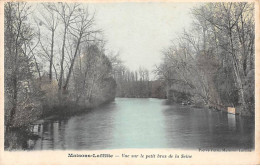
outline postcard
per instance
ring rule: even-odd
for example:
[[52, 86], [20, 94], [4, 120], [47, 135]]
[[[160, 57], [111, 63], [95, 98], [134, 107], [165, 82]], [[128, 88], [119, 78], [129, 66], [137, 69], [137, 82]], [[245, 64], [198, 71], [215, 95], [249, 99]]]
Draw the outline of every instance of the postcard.
[[177, 1], [173, 0], [135, 1], [120, 0], [100, 1], [31, 1], [0, 1], [1, 49], [0, 73], [1, 89], [0, 164], [58, 165], [97, 164], [107, 165], [116, 164], [130, 165], [143, 164], [167, 165], [182, 164], [189, 165], [216, 164], [221, 165], [234, 164], [243, 165], [247, 164], [254, 165], [260, 163], [259, 128], [259, 104], [259, 76], [260, 6], [258, 0], [230, 1]]

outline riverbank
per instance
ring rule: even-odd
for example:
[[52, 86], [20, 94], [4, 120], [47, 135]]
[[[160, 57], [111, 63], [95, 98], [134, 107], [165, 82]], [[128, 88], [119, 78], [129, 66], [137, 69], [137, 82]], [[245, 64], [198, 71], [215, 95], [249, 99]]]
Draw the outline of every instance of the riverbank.
[[114, 101], [114, 99], [113, 99], [102, 102], [98, 102], [94, 104], [82, 105], [77, 104], [74, 102], [68, 102], [58, 106], [54, 106], [50, 108], [49, 107], [45, 107], [45, 111], [40, 119], [40, 120], [45, 119], [65, 118], [66, 118], [83, 113], [89, 112], [90, 111], [96, 108], [101, 107], [105, 105]]
[[[180, 102], [176, 102], [172, 100], [167, 99], [167, 103], [165, 104], [172, 105], [176, 104], [180, 105], [187, 106], [194, 108], [204, 108], [213, 109], [217, 111], [227, 113], [236, 115], [240, 115], [244, 117], [254, 117], [253, 113], [247, 113], [243, 112], [243, 107], [241, 106], [232, 107], [228, 106], [212, 104], [208, 105], [206, 105], [202, 103], [192, 103], [188, 101]], [[244, 115], [247, 114], [249, 115]]]

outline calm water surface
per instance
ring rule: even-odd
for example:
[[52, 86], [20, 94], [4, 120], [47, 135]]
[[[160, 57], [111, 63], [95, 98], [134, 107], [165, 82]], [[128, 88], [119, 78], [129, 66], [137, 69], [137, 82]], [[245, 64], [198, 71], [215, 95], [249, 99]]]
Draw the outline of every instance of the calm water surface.
[[35, 141], [29, 141], [30, 148], [36, 150], [69, 149], [81, 150], [88, 149], [107, 149], [130, 148], [176, 148], [187, 149], [210, 148], [224, 148], [249, 149], [254, 148], [254, 119], [250, 118], [244, 118], [230, 114], [214, 111], [208, 109], [192, 108], [190, 106], [172, 105], [167, 105], [165, 100], [156, 99], [116, 98], [116, 101], [89, 112], [75, 116], [65, 120], [47, 120], [42, 123], [33, 126], [33, 132], [41, 137]]

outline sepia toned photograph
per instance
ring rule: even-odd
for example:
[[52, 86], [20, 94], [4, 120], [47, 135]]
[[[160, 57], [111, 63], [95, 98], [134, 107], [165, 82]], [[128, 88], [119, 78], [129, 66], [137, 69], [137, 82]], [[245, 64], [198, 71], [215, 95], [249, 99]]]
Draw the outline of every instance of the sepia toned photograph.
[[[84, 151], [121, 150], [127, 149], [152, 150], [160, 149], [190, 151], [202, 153], [237, 152], [241, 154], [254, 154], [256, 149], [256, 110], [255, 106], [256, 18], [256, 1], [232, 2], [195, 2], [154, 1], [136, 2], [73, 2], [7, 1], [3, 3], [3, 47], [4, 75], [3, 118], [4, 122], [3, 133], [4, 152], [29, 152], [54, 151], [65, 152], [63, 158], [77, 157], [130, 158], [135, 156], [119, 153], [114, 155], [107, 153], [100, 155], [84, 155]], [[171, 155], [151, 154], [142, 156], [144, 159], [155, 158], [171, 158]], [[188, 159], [195, 158], [190, 153], [172, 157]], [[143, 158], [140, 154], [136, 158]], [[65, 151], [75, 151], [70, 153]]]

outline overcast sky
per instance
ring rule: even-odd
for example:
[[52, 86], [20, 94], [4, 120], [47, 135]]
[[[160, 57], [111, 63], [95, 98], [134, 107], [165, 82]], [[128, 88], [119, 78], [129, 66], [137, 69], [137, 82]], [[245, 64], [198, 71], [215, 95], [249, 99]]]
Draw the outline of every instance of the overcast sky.
[[127, 2], [123, 3], [107, 3], [93, 4], [89, 7], [96, 9], [96, 22], [97, 26], [104, 30], [104, 35], [107, 42], [106, 48], [115, 52], [119, 51], [121, 59], [125, 62], [123, 63], [132, 70], [136, 70], [141, 66], [150, 70], [154, 70], [154, 65], [159, 63], [162, 56], [161, 52], [163, 48], [165, 48], [170, 45], [170, 41], [180, 33], [182, 32], [183, 28], [188, 28], [191, 23], [190, 9], [197, 4], [193, 3], [168, 3], [164, 2], [130, 3]]

